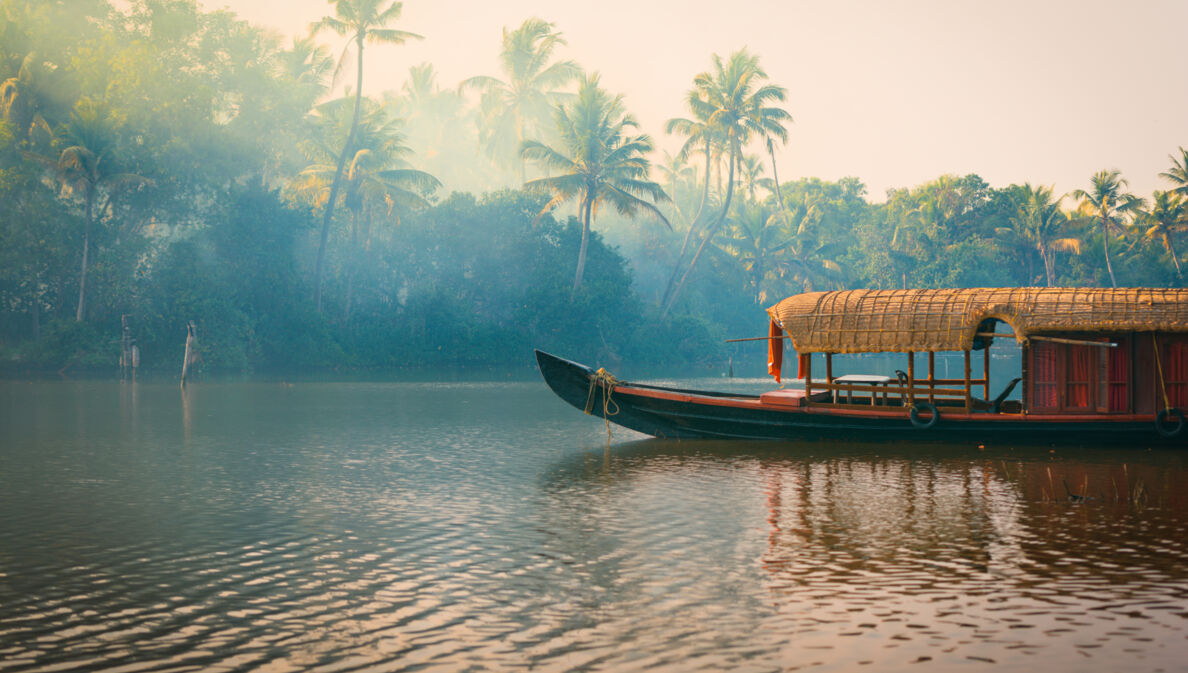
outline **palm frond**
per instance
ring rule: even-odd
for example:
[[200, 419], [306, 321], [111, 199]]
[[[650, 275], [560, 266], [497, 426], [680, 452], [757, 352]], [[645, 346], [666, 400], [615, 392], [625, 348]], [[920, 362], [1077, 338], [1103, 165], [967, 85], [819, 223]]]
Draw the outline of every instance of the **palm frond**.
[[366, 40], [372, 43], [377, 43], [398, 45], [403, 44], [410, 40], [423, 40], [424, 36], [414, 33], [395, 29], [381, 28], [375, 28], [367, 31]]
[[319, 20], [311, 23], [309, 28], [311, 35], [315, 36], [319, 33], [328, 30], [333, 32], [341, 36], [345, 36], [351, 32], [352, 26], [346, 22], [338, 18], [326, 16]]

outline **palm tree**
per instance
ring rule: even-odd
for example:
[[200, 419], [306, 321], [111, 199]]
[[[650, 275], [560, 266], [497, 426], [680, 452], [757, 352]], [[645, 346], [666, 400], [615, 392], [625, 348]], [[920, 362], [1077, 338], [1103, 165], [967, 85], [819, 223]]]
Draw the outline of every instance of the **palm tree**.
[[823, 207], [823, 198], [802, 195], [797, 200], [772, 215], [769, 226], [779, 226], [788, 238], [788, 244], [776, 259], [775, 271], [779, 277], [790, 279], [793, 291], [809, 291], [826, 288], [844, 289], [844, 271], [838, 258], [848, 250], [846, 245], [825, 235], [829, 230], [829, 208]]
[[1013, 240], [1028, 253], [1033, 250], [1038, 253], [1044, 266], [1047, 287], [1055, 285], [1055, 253], [1059, 251], [1080, 253], [1082, 240], [1065, 235], [1069, 220], [1058, 204], [1064, 198], [1053, 200], [1053, 187], [1033, 187], [1028, 182], [1022, 186], [1023, 198], [1015, 214], [1010, 219], [1011, 226], [995, 229], [1001, 240]]
[[1183, 276], [1173, 242], [1173, 234], [1182, 232], [1188, 229], [1188, 204], [1173, 190], [1168, 191], [1156, 191], [1153, 196], [1153, 204], [1150, 210], [1141, 214], [1140, 223], [1147, 226], [1143, 236], [1149, 240], [1159, 239], [1171, 257], [1179, 280], [1183, 283]]
[[697, 250], [661, 310], [662, 317], [667, 315], [705, 248], [727, 217], [734, 190], [736, 169], [742, 154], [742, 147], [754, 136], [780, 135], [783, 122], [791, 118], [783, 109], [770, 104], [785, 100], [786, 92], [782, 87], [762, 83], [768, 77], [756, 58], [744, 49], [733, 53], [725, 64], [717, 54], [713, 55], [713, 70], [698, 74], [694, 79], [694, 87], [687, 96], [687, 103], [696, 119], [704, 119], [706, 124], [720, 134], [727, 149], [728, 175], [723, 206], [715, 224], [708, 228]]
[[410, 67], [408, 77], [401, 89], [402, 96], [391, 100], [385, 94], [385, 102], [391, 104], [405, 120], [408, 125], [422, 127], [431, 152], [436, 152], [444, 142], [449, 122], [456, 118], [461, 107], [461, 99], [455, 91], [442, 91], [437, 83], [437, 73], [433, 65], [428, 62]]
[[390, 0], [331, 0], [335, 6], [336, 17], [327, 16], [311, 25], [311, 33], [315, 35], [324, 30], [329, 30], [341, 36], [351, 36], [344, 48], [335, 73], [340, 73], [353, 46], [357, 55], [354, 111], [350, 129], [338, 159], [325, 208], [315, 270], [315, 303], [317, 312], [321, 311], [325, 248], [344, 166], [351, 152], [361, 108], [363, 77], [363, 52], [365, 43], [402, 44], [410, 39], [422, 39], [420, 35], [385, 27], [399, 18], [403, 3]]
[[554, 196], [542, 209], [541, 215], [560, 204], [577, 198], [582, 234], [573, 290], [575, 294], [582, 282], [590, 228], [600, 207], [608, 204], [624, 215], [633, 215], [640, 210], [650, 213], [669, 226], [668, 220], [654, 204], [668, 198], [661, 186], [649, 179], [650, 165], [645, 155], [653, 149], [651, 140], [647, 135], [631, 133], [639, 126], [624, 110], [621, 96], [611, 96], [599, 87], [599, 76], [595, 74], [583, 78], [573, 104], [556, 108], [555, 119], [560, 138], [559, 149], [534, 140], [525, 141], [520, 152], [525, 158], [541, 162], [557, 175], [529, 181], [524, 187], [545, 190]]
[[0, 83], [0, 119], [8, 123], [16, 133], [18, 142], [28, 136], [33, 126], [33, 120], [37, 115], [35, 99], [32, 90], [32, 69], [37, 57], [31, 52], [23, 59], [20, 67], [16, 74]]
[[784, 218], [777, 217], [781, 214], [762, 204], [752, 202], [745, 205], [740, 213], [730, 219], [724, 242], [717, 246], [724, 252], [735, 259], [747, 275], [752, 295], [756, 303], [766, 302], [765, 279], [778, 267], [780, 255], [794, 243], [794, 233], [784, 226]]
[[712, 163], [716, 157], [712, 149], [719, 141], [717, 130], [704, 119], [673, 118], [666, 122], [665, 129], [667, 134], [678, 133], [687, 137], [677, 156], [678, 160], [687, 161], [691, 155], [699, 151], [703, 154], [705, 161], [702, 192], [698, 207], [690, 220], [681, 248], [673, 265], [673, 269], [661, 298], [660, 305], [664, 306], [675, 284], [690, 242], [701, 220], [708, 198]]
[[1127, 181], [1121, 178], [1118, 170], [1102, 171], [1095, 174], [1091, 180], [1091, 187], [1089, 191], [1077, 189], [1071, 195], [1080, 201], [1078, 209], [1082, 216], [1094, 222], [1100, 227], [1103, 238], [1106, 266], [1113, 288], [1118, 286], [1112, 267], [1109, 251], [1109, 242], [1112, 235], [1119, 235], [1123, 231], [1125, 214], [1133, 212], [1142, 206], [1142, 200], [1124, 190], [1128, 185]]
[[328, 80], [334, 70], [334, 61], [325, 47], [315, 43], [312, 37], [294, 38], [290, 49], [280, 52], [277, 56], [276, 66], [277, 74], [283, 79], [300, 90], [300, 98], [311, 102], [316, 100], [326, 92]]
[[673, 155], [665, 150], [663, 160], [656, 167], [668, 186], [668, 195], [671, 203], [669, 219], [671, 225], [688, 218], [680, 206], [681, 194], [696, 186], [697, 178], [697, 171], [678, 155]]
[[0, 83], [0, 120], [8, 123], [14, 132], [17, 145], [26, 149], [31, 149], [37, 136], [47, 142], [52, 139], [51, 126], [46, 117], [51, 99], [48, 93], [56, 83], [48, 80], [53, 69], [39, 59], [35, 53], [29, 53], [24, 57], [16, 74]]
[[581, 67], [572, 60], [550, 62], [555, 48], [566, 44], [560, 33], [554, 30], [554, 25], [538, 18], [529, 18], [517, 29], [510, 31], [504, 27], [500, 62], [507, 81], [488, 76], [478, 76], [463, 81], [460, 88], [474, 88], [482, 93], [480, 108], [483, 122], [481, 140], [493, 157], [514, 157], [518, 164], [519, 183], [524, 183], [526, 178], [521, 146], [527, 138], [541, 138], [555, 106], [565, 99], [561, 89], [581, 75]]
[[64, 192], [81, 198], [84, 205], [84, 229], [76, 320], [82, 322], [85, 318], [91, 235], [96, 217], [96, 200], [102, 191], [107, 191], [108, 198], [98, 210], [100, 215], [108, 209], [112, 192], [121, 187], [147, 185], [153, 181], [138, 175], [119, 171], [116, 155], [117, 128], [113, 119], [87, 98], [82, 98], [77, 103], [68, 122], [61, 129], [58, 142], [63, 147], [55, 160], [49, 157], [31, 154], [27, 156], [54, 170]]
[[269, 130], [274, 137], [268, 146], [272, 151], [261, 157], [263, 166], [261, 174], [267, 184], [282, 184], [288, 182], [301, 167], [305, 158], [300, 151], [301, 145], [314, 131], [313, 126], [316, 120], [307, 115], [327, 93], [335, 63], [328, 48], [317, 44], [311, 37], [293, 39], [290, 47], [275, 53], [272, 63], [272, 72], [276, 85], [275, 94], [270, 103], [279, 114], [300, 121]]
[[676, 158], [682, 161], [688, 161], [691, 155], [701, 152], [705, 159], [704, 178], [701, 198], [696, 212], [691, 223], [696, 223], [700, 218], [707, 200], [709, 187], [711, 179], [711, 166], [716, 153], [711, 150], [715, 144], [720, 144], [719, 132], [704, 119], [673, 118], [666, 121], [665, 130], [667, 134], [678, 133], [687, 137]]
[[941, 222], [944, 214], [938, 202], [922, 188], [918, 190], [899, 189], [889, 190], [885, 209], [890, 237], [886, 244], [873, 252], [878, 256], [886, 255], [887, 262], [894, 270], [894, 280], [897, 285], [901, 279], [904, 288], [909, 287], [908, 275], [927, 261], [938, 257], [938, 250], [943, 244]]
[[[765, 144], [771, 160], [773, 175], [772, 180], [774, 184], [774, 191], [777, 197], [777, 202], [780, 208], [784, 208], [784, 204], [776, 164], [774, 149], [775, 140], [779, 137], [777, 133], [768, 133], [765, 138]], [[780, 138], [781, 142], [786, 141], [786, 132], [784, 137]]]
[[1180, 196], [1188, 198], [1188, 150], [1180, 146], [1181, 157], [1178, 159], [1171, 155], [1168, 157], [1172, 164], [1172, 168], [1166, 172], [1160, 173], [1160, 176], [1165, 178], [1177, 185], [1171, 190]]
[[[399, 128], [399, 121], [389, 116], [383, 108], [368, 100], [357, 122], [354, 151], [343, 175], [343, 204], [351, 216], [349, 256], [357, 255], [361, 246], [369, 248], [372, 212], [381, 206], [387, 215], [399, 217], [400, 211], [428, 206], [423, 194], [440, 187], [440, 182], [430, 174], [408, 167], [404, 158], [411, 153]], [[346, 98], [324, 103], [319, 109], [324, 126], [323, 131], [327, 141], [309, 143], [308, 152], [314, 162], [302, 171], [294, 187], [310, 201], [323, 207], [329, 198], [335, 170], [336, 139], [348, 125]], [[345, 304], [345, 317], [349, 318], [353, 291], [353, 263], [347, 263], [347, 296]]]
[[740, 159], [738, 165], [738, 175], [740, 187], [746, 191], [746, 197], [748, 201], [756, 201], [756, 188], [761, 186], [764, 180], [763, 175], [764, 168], [760, 159], [757, 155], [744, 154]]
[[790, 278], [796, 291], [803, 292], [825, 289], [843, 289], [845, 285], [844, 280], [844, 269], [837, 260], [845, 251], [844, 246], [836, 243], [827, 243], [814, 236], [797, 236], [787, 250], [786, 259], [777, 267], [780, 273]]
[[404, 119], [404, 129], [410, 146], [418, 157], [417, 165], [451, 185], [457, 191], [486, 191], [495, 187], [496, 181], [491, 177], [497, 174], [487, 162], [475, 161], [473, 152], [477, 142], [477, 113], [466, 105], [465, 97], [454, 88], [442, 89], [438, 84], [438, 74], [431, 64], [423, 63], [411, 67], [399, 92], [385, 92], [383, 104], [393, 110], [394, 114]]

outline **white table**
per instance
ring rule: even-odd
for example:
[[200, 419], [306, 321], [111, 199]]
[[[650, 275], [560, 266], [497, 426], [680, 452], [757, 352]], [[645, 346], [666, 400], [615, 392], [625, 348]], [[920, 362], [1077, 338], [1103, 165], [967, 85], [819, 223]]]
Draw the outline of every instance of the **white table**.
[[[891, 377], [879, 375], [859, 374], [849, 374], [833, 378], [835, 383], [870, 386], [885, 386], [890, 383], [898, 380]], [[871, 394], [871, 405], [876, 406], [877, 395], [873, 391]], [[846, 391], [846, 403], [851, 403], [852, 397], [852, 391]], [[886, 407], [887, 402], [887, 393], [885, 389], [882, 393], [882, 398]], [[838, 391], [834, 389], [834, 403], [838, 402]]]

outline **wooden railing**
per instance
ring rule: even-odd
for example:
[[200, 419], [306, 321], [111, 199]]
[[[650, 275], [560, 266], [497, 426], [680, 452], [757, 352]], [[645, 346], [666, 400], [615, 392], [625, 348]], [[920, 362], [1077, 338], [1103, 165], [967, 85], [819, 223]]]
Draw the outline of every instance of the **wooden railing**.
[[[806, 381], [806, 396], [809, 405], [848, 408], [862, 408], [879, 407], [886, 408], [907, 407], [920, 400], [949, 409], [960, 409], [967, 412], [972, 411], [972, 401], [967, 391], [964, 379], [938, 379], [930, 382], [918, 381], [905, 387], [897, 383], [881, 384], [863, 384], [815, 382]], [[829, 393], [828, 401], [813, 401], [812, 396], [822, 392]], [[938, 387], [938, 385], [961, 385], [961, 387]], [[975, 380], [971, 384], [983, 383]]]
[[[972, 376], [971, 350], [964, 351], [964, 375], [961, 379], [949, 378], [932, 378], [935, 371], [935, 353], [928, 352], [928, 378], [917, 379], [915, 375], [915, 354], [909, 353], [906, 373], [909, 383], [905, 386], [894, 380], [884, 384], [838, 383], [833, 376], [832, 353], [825, 353], [826, 381], [818, 383], [812, 380], [812, 367], [811, 358], [806, 360], [805, 379], [805, 395], [807, 403], [814, 406], [877, 406], [880, 400], [884, 406], [890, 406], [890, 399], [897, 396], [902, 407], [925, 400], [934, 405], [938, 403], [950, 409], [956, 407], [968, 412], [972, 411], [977, 401], [972, 395], [973, 386], [982, 386], [983, 397], [988, 399], [990, 392], [989, 376], [990, 364], [989, 349], [984, 349], [982, 375], [979, 379]], [[813, 393], [822, 391], [830, 393], [829, 402], [813, 402]], [[871, 395], [854, 402], [853, 393], [867, 393]], [[952, 400], [960, 401], [957, 405], [950, 404]], [[841, 402], [843, 392], [847, 401]]]

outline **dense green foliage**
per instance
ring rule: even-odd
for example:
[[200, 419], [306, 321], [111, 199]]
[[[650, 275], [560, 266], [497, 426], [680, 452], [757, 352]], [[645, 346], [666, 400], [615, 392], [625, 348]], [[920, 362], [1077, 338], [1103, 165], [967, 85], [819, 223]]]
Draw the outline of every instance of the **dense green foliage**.
[[[654, 166], [651, 138], [638, 129], [623, 100], [558, 52], [565, 42], [552, 24], [537, 18], [505, 30], [499, 75], [480, 75], [442, 89], [431, 64], [414, 65], [402, 90], [364, 97], [361, 69], [343, 98], [331, 96], [332, 48], [306, 38], [287, 45], [225, 11], [204, 12], [191, 0], [0, 0], [0, 358], [8, 370], [117, 370], [122, 324], [129, 324], [145, 367], [172, 371], [180, 366], [188, 321], [196, 323], [203, 371], [246, 372], [452, 367], [468, 370], [529, 367], [534, 346], [607, 365], [711, 366], [720, 371], [743, 347], [725, 347], [724, 338], [763, 334], [763, 307], [790, 293], [831, 288], [1053, 285], [1182, 285], [1180, 235], [1188, 226], [1184, 149], [1169, 157], [1168, 190], [1142, 200], [1116, 171], [1086, 170], [1085, 189], [1063, 197], [1029, 184], [993, 188], [976, 175], [941, 177], [872, 202], [860, 180], [775, 182], [774, 146], [784, 141], [797, 95], [771, 83], [753, 54], [713, 55], [667, 130], [685, 140], [681, 153]], [[316, 23], [351, 50], [389, 49], [414, 35], [397, 29], [401, 3], [390, 0], [335, 0], [333, 16]]]

